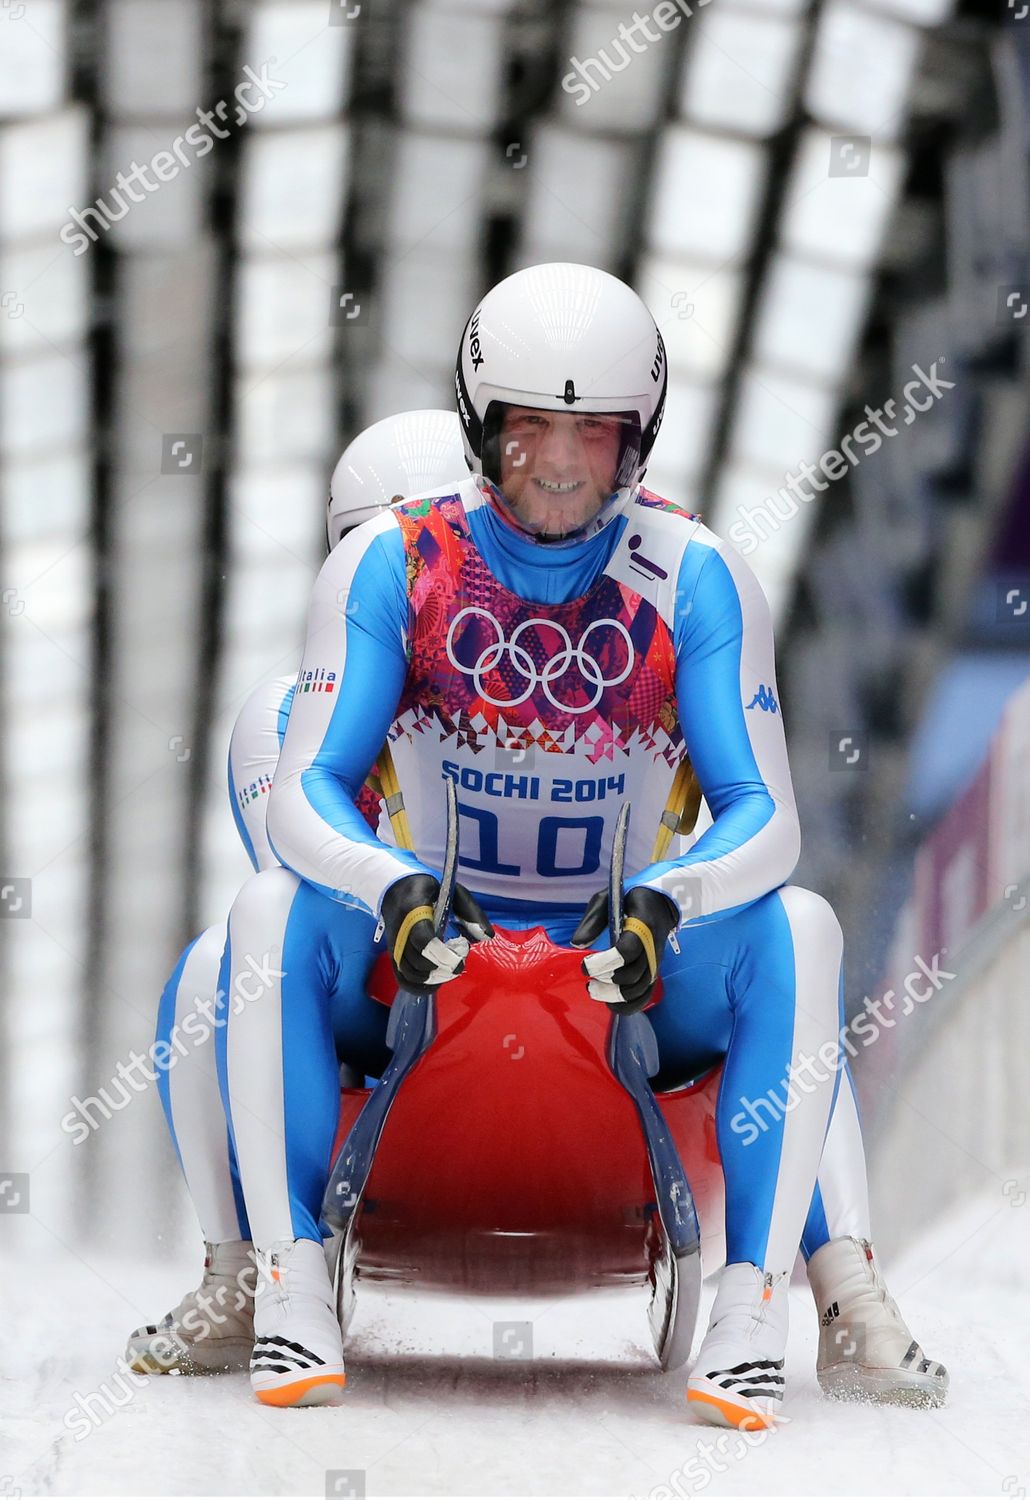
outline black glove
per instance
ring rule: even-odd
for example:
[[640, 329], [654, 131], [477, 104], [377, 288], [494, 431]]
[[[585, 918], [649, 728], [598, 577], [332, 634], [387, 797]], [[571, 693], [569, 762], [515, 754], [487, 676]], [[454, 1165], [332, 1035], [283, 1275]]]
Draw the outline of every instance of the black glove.
[[[589, 980], [588, 990], [592, 997], [604, 1001], [618, 1014], [634, 1014], [643, 1009], [651, 998], [668, 938], [679, 925], [680, 914], [668, 897], [647, 887], [635, 887], [625, 895], [623, 933], [614, 947], [591, 954], [583, 961], [582, 967]], [[577, 947], [587, 946], [606, 929], [609, 921], [608, 893], [602, 890], [593, 895], [571, 941]]]
[[461, 885], [456, 886], [453, 910], [456, 921], [467, 936], [444, 941], [435, 935], [432, 922], [433, 912], [440, 888], [436, 878], [425, 874], [411, 874], [390, 886], [383, 899], [381, 911], [386, 945], [398, 983], [406, 989], [416, 991], [432, 990], [461, 973], [470, 942], [493, 936], [493, 927], [469, 892]]
[[472, 943], [480, 942], [494, 937], [495, 931], [489, 919], [467, 889], [460, 884], [456, 884], [452, 909], [453, 919], [466, 938]]

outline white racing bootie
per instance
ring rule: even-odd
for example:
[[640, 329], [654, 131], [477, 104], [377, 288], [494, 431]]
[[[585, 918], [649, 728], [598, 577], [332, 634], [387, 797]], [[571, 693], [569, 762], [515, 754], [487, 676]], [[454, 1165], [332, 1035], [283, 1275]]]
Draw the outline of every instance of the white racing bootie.
[[749, 1263], [734, 1263], [724, 1268], [707, 1331], [688, 1383], [687, 1400], [694, 1415], [705, 1422], [748, 1430], [774, 1427], [784, 1396], [784, 1360], [788, 1323], [788, 1275], [773, 1276]]
[[129, 1338], [125, 1359], [132, 1370], [149, 1375], [175, 1372], [188, 1375], [246, 1369], [253, 1344], [253, 1294], [257, 1273], [251, 1241], [234, 1241], [217, 1244], [206, 1242], [203, 1278], [199, 1287], [190, 1293], [157, 1324], [138, 1327]]
[[335, 1403], [345, 1383], [342, 1335], [335, 1308], [335, 1302], [322, 1242], [302, 1239], [277, 1242], [259, 1256], [260, 1270], [254, 1312], [255, 1341], [250, 1364], [251, 1386], [258, 1400], [267, 1405], [287, 1407]]
[[844, 1237], [829, 1241], [811, 1256], [807, 1269], [820, 1320], [817, 1378], [824, 1393], [833, 1399], [934, 1407], [944, 1404], [948, 1386], [948, 1373], [942, 1365], [927, 1358], [905, 1323], [882, 1278], [871, 1243], [863, 1239]]

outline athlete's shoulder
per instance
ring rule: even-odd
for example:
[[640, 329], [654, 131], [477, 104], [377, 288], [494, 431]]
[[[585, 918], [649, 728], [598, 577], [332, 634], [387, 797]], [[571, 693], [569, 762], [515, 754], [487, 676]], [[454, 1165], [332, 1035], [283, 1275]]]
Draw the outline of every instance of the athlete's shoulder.
[[682, 543], [681, 564], [694, 572], [702, 566], [707, 553], [714, 552], [725, 555], [728, 551], [739, 561], [739, 556], [727, 541], [704, 524], [701, 514], [641, 486], [633, 502], [633, 522], [643, 516], [653, 525], [659, 526], [673, 541]]
[[700, 520], [700, 514], [691, 511], [686, 507], [676, 502], [661, 496], [640, 484], [634, 503], [642, 508], [659, 512], [690, 522], [696, 522]]
[[730, 540], [714, 531], [698, 519], [688, 551], [691, 569], [698, 573], [707, 561], [706, 575], [722, 574], [738, 588], [749, 587], [755, 582], [755, 576], [749, 564]]
[[667, 626], [674, 625], [681, 598], [680, 576], [683, 562], [700, 522], [696, 515], [640, 486], [621, 506], [613, 524], [616, 540], [604, 570], [607, 575], [651, 604]]
[[446, 517], [450, 511], [459, 508], [467, 513], [483, 502], [484, 498], [473, 476], [465, 475], [443, 484], [407, 497], [392, 508], [390, 513], [400, 525], [406, 520], [416, 521], [425, 520], [433, 511]]
[[731, 626], [736, 633], [745, 628], [764, 628], [769, 612], [765, 594], [753, 570], [731, 542], [699, 521], [688, 545], [682, 553], [677, 583], [678, 621], [681, 641], [689, 635], [702, 639], [709, 637], [711, 630]]
[[704, 526], [700, 514], [641, 485], [627, 507], [626, 515], [630, 528], [651, 540], [651, 544], [669, 548], [669, 558], [674, 564], [688, 553], [695, 541], [706, 543], [711, 535]]
[[322, 566], [319, 576], [319, 584], [324, 587], [326, 582], [340, 588], [350, 582], [361, 568], [363, 573], [390, 569], [391, 563], [403, 565], [403, 547], [394, 508], [388, 508], [348, 531], [331, 550]]
[[[697, 513], [642, 487], [631, 505], [619, 551], [627, 551], [628, 570], [622, 579], [644, 594], [650, 593], [660, 613], [673, 628], [678, 642], [682, 644], [689, 633], [723, 614], [739, 615], [742, 610], [760, 607], [754, 600], [761, 592], [749, 567], [730, 542], [708, 527]], [[649, 590], [639, 581], [650, 573], [656, 577]]]

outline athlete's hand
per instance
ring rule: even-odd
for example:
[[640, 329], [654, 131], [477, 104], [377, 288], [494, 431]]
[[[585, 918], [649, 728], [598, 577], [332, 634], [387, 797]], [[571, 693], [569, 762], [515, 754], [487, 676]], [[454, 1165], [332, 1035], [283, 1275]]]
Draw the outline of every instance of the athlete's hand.
[[[435, 935], [432, 918], [440, 887], [435, 877], [413, 873], [390, 886], [383, 899], [381, 911], [386, 945], [398, 983], [408, 990], [423, 991], [432, 990], [461, 973], [469, 947], [469, 937], [456, 937], [444, 940]], [[474, 940], [493, 935], [493, 928], [468, 891], [458, 885], [455, 890], [454, 912], [459, 924]]]
[[[666, 942], [679, 923], [679, 914], [665, 895], [646, 887], [636, 887], [626, 893], [624, 904], [625, 915], [622, 935], [614, 947], [591, 953], [583, 960], [582, 969], [589, 979], [588, 992], [592, 998], [605, 1002], [618, 1014], [635, 1014], [644, 1008], [652, 996]], [[577, 947], [587, 946], [603, 932], [609, 923], [609, 908], [607, 891], [599, 891], [592, 897], [571, 941]]]
[[494, 937], [495, 931], [489, 919], [467, 889], [460, 884], [456, 884], [452, 909], [454, 921], [470, 943], [477, 943]]

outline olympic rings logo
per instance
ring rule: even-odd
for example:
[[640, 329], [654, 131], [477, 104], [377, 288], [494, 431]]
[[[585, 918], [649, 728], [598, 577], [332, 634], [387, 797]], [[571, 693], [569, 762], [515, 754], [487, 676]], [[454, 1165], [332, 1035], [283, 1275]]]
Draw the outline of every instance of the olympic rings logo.
[[[566, 628], [552, 620], [536, 618], [522, 621], [507, 640], [501, 623], [487, 609], [469, 605], [456, 615], [448, 630], [446, 648], [448, 660], [461, 674], [472, 677], [478, 695], [493, 706], [510, 707], [524, 703], [539, 686], [554, 708], [573, 714], [586, 713], [597, 707], [605, 690], [619, 685], [630, 675], [635, 659], [633, 643], [628, 631], [620, 621], [608, 618], [596, 620], [587, 625], [575, 647]], [[599, 662], [585, 650], [590, 634], [608, 625], [622, 638], [626, 648], [626, 666], [613, 678], [604, 677]], [[462, 621], [468, 616], [480, 616], [492, 625], [497, 638], [484, 648], [474, 663], [461, 662], [454, 651], [454, 638]], [[504, 699], [491, 696], [483, 681], [484, 675], [497, 667], [505, 656], [528, 684], [518, 696]], [[539, 671], [528, 650], [518, 642], [523, 633], [534, 628], [548, 629], [557, 633], [563, 643], [560, 648]], [[552, 691], [551, 684], [566, 673], [575, 663], [585, 683], [592, 685], [592, 696], [588, 703], [578, 706], [562, 703]]]

